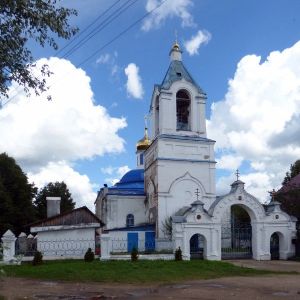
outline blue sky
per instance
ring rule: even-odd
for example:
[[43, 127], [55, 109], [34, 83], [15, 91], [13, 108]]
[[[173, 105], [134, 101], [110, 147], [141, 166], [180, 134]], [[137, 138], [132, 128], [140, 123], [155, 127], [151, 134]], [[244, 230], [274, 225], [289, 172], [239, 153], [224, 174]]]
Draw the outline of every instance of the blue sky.
[[[266, 200], [267, 190], [278, 188], [290, 164], [300, 157], [299, 133], [300, 83], [300, 71], [298, 67], [300, 56], [300, 20], [299, 16], [300, 2], [296, 0], [243, 1], [233, 0], [220, 1], [202, 0], [167, 0], [152, 14], [83, 64], [85, 59], [161, 2], [160, 0], [131, 0], [132, 6], [65, 60], [50, 48], [42, 48], [30, 43], [35, 58], [52, 66], [54, 73], [49, 91], [55, 96], [49, 105], [43, 97], [27, 99], [14, 85], [11, 90], [11, 96], [18, 91], [18, 95], [0, 110], [1, 134], [0, 149], [15, 157], [35, 183], [40, 186], [54, 180], [66, 180], [78, 205], [86, 204], [91, 208], [96, 191], [105, 183], [110, 184], [127, 170], [135, 167], [135, 143], [143, 136], [144, 116], [148, 112], [153, 85], [162, 81], [169, 64], [169, 51], [174, 41], [176, 30], [183, 53], [184, 64], [208, 96], [207, 105], [208, 137], [216, 140], [217, 176], [217, 193], [226, 192], [230, 183], [234, 180], [234, 169], [239, 168], [248, 189], [262, 201]], [[72, 23], [77, 25], [81, 31], [116, 1], [109, 0], [64, 0], [61, 4], [78, 10], [78, 17], [72, 18]], [[126, 1], [120, 0], [113, 9], [125, 5]], [[60, 47], [67, 45], [67, 41], [60, 41]]]

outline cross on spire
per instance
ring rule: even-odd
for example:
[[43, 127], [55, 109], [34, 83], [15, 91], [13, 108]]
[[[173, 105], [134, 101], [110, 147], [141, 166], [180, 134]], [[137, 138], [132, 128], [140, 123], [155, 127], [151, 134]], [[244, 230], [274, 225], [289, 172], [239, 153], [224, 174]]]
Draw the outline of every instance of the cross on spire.
[[237, 179], [236, 179], [238, 182], [240, 175], [240, 173], [238, 169], [237, 169], [235, 174]]
[[178, 36], [176, 28], [175, 31], [175, 42], [178, 43]]
[[197, 188], [195, 193], [197, 197], [197, 202], [199, 199], [199, 197], [200, 193], [198, 188]]
[[268, 193], [269, 193], [271, 197], [271, 201], [274, 201], [274, 199], [276, 192], [274, 188], [273, 189], [272, 191], [268, 191]]

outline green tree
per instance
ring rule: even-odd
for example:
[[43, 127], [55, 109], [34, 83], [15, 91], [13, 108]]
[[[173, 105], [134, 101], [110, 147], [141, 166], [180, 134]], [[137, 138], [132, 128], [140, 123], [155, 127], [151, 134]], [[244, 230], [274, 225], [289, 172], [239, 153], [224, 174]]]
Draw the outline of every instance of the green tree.
[[290, 171], [285, 173], [287, 174], [286, 175], [282, 183], [284, 186], [287, 183], [294, 177], [300, 173], [300, 160], [298, 160], [293, 164], [291, 164], [290, 169]]
[[72, 196], [67, 186], [64, 182], [56, 182], [54, 183], [50, 182], [44, 187], [40, 190], [39, 191], [34, 202], [36, 209], [38, 219], [45, 219], [47, 216], [47, 208], [46, 197], [61, 197], [61, 213], [69, 211], [75, 208], [75, 202], [73, 202]]
[[37, 95], [47, 89], [44, 77], [52, 74], [45, 64], [40, 71], [43, 78], [35, 76], [31, 71], [29, 67], [34, 65], [33, 63], [34, 59], [32, 53], [28, 47], [28, 41], [33, 40], [41, 46], [48, 45], [56, 50], [59, 47], [54, 38], [55, 35], [64, 39], [69, 39], [77, 32], [77, 28], [69, 25], [69, 17], [77, 14], [76, 10], [59, 7], [56, 0], [1, 0], [0, 4], [0, 96], [7, 96], [8, 89], [11, 82], [14, 81], [23, 86], [28, 95], [31, 87]]
[[[291, 171], [287, 172], [282, 184], [285, 185], [285, 188], [278, 191], [274, 196], [274, 200], [275, 200], [281, 203], [281, 207], [285, 212], [298, 218], [298, 224], [300, 220], [300, 185], [294, 184], [296, 185], [289, 184], [292, 178], [293, 178], [299, 174], [300, 174], [300, 160], [297, 160], [295, 163], [290, 166], [290, 170]], [[298, 230], [299, 235], [300, 235], [300, 231]]]
[[15, 234], [19, 234], [21, 231], [25, 230], [24, 226], [34, 221], [35, 221], [35, 211], [32, 200], [36, 194], [36, 189], [33, 184], [30, 184], [26, 175], [12, 157], [9, 157], [5, 152], [0, 155], [0, 237], [7, 229], [11, 229]]

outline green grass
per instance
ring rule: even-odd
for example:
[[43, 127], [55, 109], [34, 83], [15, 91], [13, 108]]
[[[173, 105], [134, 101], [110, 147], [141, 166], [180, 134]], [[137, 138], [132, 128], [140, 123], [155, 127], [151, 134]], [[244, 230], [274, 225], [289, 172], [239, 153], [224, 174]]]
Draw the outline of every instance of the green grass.
[[46, 262], [42, 265], [38, 266], [33, 266], [30, 264], [23, 264], [20, 266], [7, 266], [3, 267], [7, 276], [43, 279], [50, 280], [83, 281], [106, 282], [138, 283], [161, 282], [174, 282], [182, 280], [199, 279], [206, 279], [230, 276], [247, 276], [271, 274], [275, 272], [239, 267], [226, 262], [208, 261], [203, 260], [183, 261], [140, 261], [136, 262], [126, 261], [109, 261], [105, 262], [95, 261], [91, 263], [85, 263], [84, 261], [66, 260], [67, 261]]

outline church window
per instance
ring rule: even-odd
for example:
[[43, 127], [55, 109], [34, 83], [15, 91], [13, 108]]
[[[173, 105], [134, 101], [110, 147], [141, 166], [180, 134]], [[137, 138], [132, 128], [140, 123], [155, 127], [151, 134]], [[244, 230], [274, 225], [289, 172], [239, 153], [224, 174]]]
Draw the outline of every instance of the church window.
[[190, 130], [190, 103], [191, 103], [189, 95], [186, 90], [179, 90], [176, 95], [176, 102], [177, 122], [177, 130], [186, 130], [184, 131]]
[[127, 227], [131, 227], [134, 226], [134, 215], [132, 214], [128, 214], [126, 218], [126, 225]]
[[140, 155], [140, 165], [143, 165], [144, 161], [144, 157], [142, 152]]

